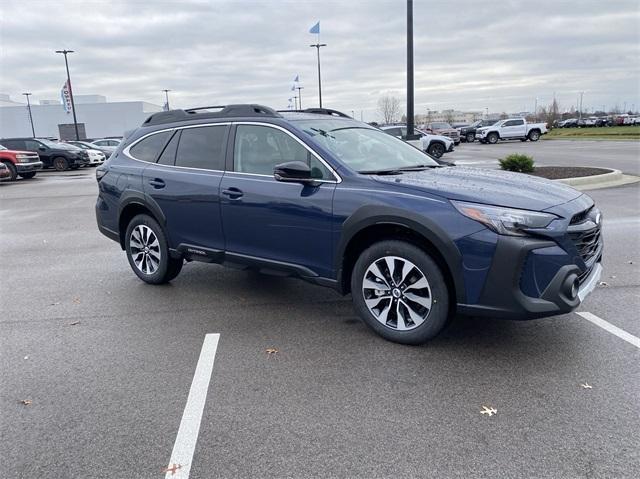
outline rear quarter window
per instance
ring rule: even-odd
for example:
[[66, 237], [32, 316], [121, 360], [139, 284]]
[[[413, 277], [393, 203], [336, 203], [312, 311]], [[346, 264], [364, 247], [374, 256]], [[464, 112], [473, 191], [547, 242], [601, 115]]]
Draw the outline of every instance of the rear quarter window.
[[129, 155], [135, 159], [148, 162], [156, 162], [160, 154], [163, 150], [173, 132], [171, 131], [166, 131], [153, 134], [141, 140], [129, 149]]

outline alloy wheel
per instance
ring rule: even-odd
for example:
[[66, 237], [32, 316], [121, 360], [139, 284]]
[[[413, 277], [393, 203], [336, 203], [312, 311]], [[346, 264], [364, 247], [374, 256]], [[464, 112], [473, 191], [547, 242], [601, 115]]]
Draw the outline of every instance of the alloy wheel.
[[413, 263], [403, 258], [395, 256], [386, 256], [374, 261], [365, 272], [362, 285], [362, 290], [365, 303], [370, 312], [380, 323], [393, 330], [404, 331], [415, 329], [426, 320], [431, 310], [432, 302], [431, 288], [427, 279], [422, 271]]
[[160, 245], [156, 234], [147, 226], [143, 224], [138, 224], [132, 231], [130, 238], [130, 246], [131, 256], [135, 265], [143, 274], [150, 275], [154, 274], [158, 269], [161, 258]]

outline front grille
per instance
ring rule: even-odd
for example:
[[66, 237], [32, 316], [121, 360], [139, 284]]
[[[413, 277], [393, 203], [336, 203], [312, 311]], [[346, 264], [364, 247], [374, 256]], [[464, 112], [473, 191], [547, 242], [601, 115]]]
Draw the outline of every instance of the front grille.
[[601, 242], [601, 230], [600, 226], [595, 226], [594, 228], [580, 232], [569, 233], [570, 238], [571, 238], [578, 252], [578, 253], [585, 263], [589, 263], [590, 261], [596, 254], [600, 248]]

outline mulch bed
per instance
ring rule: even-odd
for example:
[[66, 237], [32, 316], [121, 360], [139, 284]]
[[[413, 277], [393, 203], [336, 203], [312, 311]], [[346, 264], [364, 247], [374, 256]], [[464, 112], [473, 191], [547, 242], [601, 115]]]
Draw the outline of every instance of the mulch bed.
[[601, 168], [583, 167], [574, 167], [552, 166], [547, 167], [536, 167], [534, 172], [528, 174], [548, 179], [558, 179], [582, 177], [605, 174], [611, 172], [610, 170]]

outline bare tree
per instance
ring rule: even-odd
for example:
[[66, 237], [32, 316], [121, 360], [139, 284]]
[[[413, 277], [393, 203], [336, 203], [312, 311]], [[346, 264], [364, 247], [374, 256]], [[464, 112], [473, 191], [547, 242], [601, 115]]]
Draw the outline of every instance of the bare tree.
[[455, 120], [455, 118], [453, 110], [447, 110], [443, 112], [444, 114], [445, 121], [451, 125]]
[[400, 100], [394, 96], [385, 95], [378, 100], [378, 109], [383, 118], [383, 122], [386, 124], [394, 123], [401, 112], [400, 104]]

